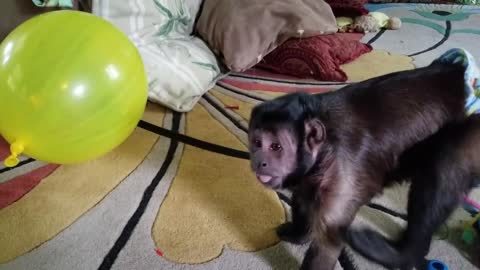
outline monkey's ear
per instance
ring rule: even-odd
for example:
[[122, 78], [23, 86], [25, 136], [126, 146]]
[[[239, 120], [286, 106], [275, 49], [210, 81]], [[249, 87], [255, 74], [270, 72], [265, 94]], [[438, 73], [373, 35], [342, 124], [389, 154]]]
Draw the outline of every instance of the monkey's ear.
[[316, 154], [319, 150], [323, 141], [325, 140], [326, 136], [325, 127], [322, 122], [321, 120], [314, 118], [313, 119], [309, 119], [305, 121], [305, 128], [306, 142], [307, 146], [310, 151], [311, 152]]

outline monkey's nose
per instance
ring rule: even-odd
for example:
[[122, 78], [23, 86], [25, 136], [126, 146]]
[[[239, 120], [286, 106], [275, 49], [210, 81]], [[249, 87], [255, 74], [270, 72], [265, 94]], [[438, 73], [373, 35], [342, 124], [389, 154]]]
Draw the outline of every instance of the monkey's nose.
[[267, 163], [265, 162], [264, 162], [260, 165], [263, 167], [267, 167]]

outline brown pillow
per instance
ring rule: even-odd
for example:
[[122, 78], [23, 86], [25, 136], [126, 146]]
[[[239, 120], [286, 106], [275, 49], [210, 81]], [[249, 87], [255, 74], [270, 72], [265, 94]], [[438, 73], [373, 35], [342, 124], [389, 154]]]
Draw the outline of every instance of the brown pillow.
[[221, 55], [226, 66], [233, 71], [240, 72], [254, 66], [265, 56], [288, 39], [295, 37], [299, 38], [337, 32], [336, 21], [330, 6], [322, 0], [204, 0], [203, 7], [196, 26], [197, 32], [217, 55]]

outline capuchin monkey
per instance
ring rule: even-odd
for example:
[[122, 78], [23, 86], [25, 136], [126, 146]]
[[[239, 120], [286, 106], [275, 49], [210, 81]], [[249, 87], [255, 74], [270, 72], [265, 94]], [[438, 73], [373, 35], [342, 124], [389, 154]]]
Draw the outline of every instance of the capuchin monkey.
[[[437, 61], [424, 68], [393, 73], [350, 85], [333, 92], [322, 94], [293, 93], [259, 104], [252, 110], [248, 133], [251, 168], [263, 185], [272, 189], [292, 189], [292, 221], [279, 226], [277, 233], [280, 239], [294, 243], [310, 243], [300, 269], [333, 270], [345, 242], [346, 233], [359, 208], [369, 202], [374, 195], [381, 193], [389, 181], [387, 177], [399, 164], [399, 157], [409, 148], [437, 132], [444, 125], [461, 121], [466, 118], [466, 101], [470, 94], [465, 89], [465, 66], [460, 64], [447, 64]], [[421, 217], [429, 212], [426, 205], [415, 205], [410, 216]], [[413, 187], [412, 191], [421, 193], [424, 186], [418, 185], [418, 191]]]
[[388, 240], [379, 233], [369, 229], [352, 229], [348, 231], [347, 241], [351, 247], [365, 257], [389, 269], [425, 269], [426, 265], [425, 257], [428, 253], [433, 235], [459, 205], [464, 197], [475, 187], [480, 184], [480, 115], [476, 114], [459, 123], [448, 124], [435, 134], [414, 146], [401, 155], [397, 169], [389, 177], [396, 181], [409, 180], [411, 184], [408, 200], [408, 225], [402, 236], [396, 241]]

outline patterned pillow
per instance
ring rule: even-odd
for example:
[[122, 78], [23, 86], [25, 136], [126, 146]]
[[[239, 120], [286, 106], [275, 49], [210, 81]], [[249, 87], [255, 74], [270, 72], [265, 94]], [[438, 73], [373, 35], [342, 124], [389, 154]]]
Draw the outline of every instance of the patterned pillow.
[[366, 9], [364, 5], [369, 1], [367, 0], [326, 0], [326, 2], [330, 5], [335, 16], [338, 17], [342, 16], [353, 17], [363, 15], [369, 13], [368, 9]]
[[137, 47], [143, 59], [149, 83], [149, 100], [163, 105], [178, 112], [186, 112], [192, 110], [202, 95], [213, 87], [216, 81], [224, 75], [215, 55], [201, 39], [191, 35], [195, 20], [202, 0], [143, 0], [127, 1], [95, 0], [93, 8], [93, 13], [106, 19], [126, 33]]
[[158, 38], [171, 38], [182, 37], [192, 34], [196, 17], [201, 6], [202, 0], [145, 0], [125, 1], [97, 0], [93, 2], [93, 9], [96, 11], [105, 11], [101, 16], [108, 20], [115, 19], [114, 23], [122, 30], [129, 34], [133, 32], [138, 32], [140, 29], [144, 31], [155, 31]]
[[340, 34], [325, 35], [299, 39], [290, 39], [265, 57], [256, 67], [268, 69], [279, 73], [302, 78], [311, 78], [322, 81], [347, 81], [347, 75], [341, 70], [340, 65], [351, 61], [363, 54], [372, 51], [372, 46], [362, 43], [357, 39], [359, 34]]

